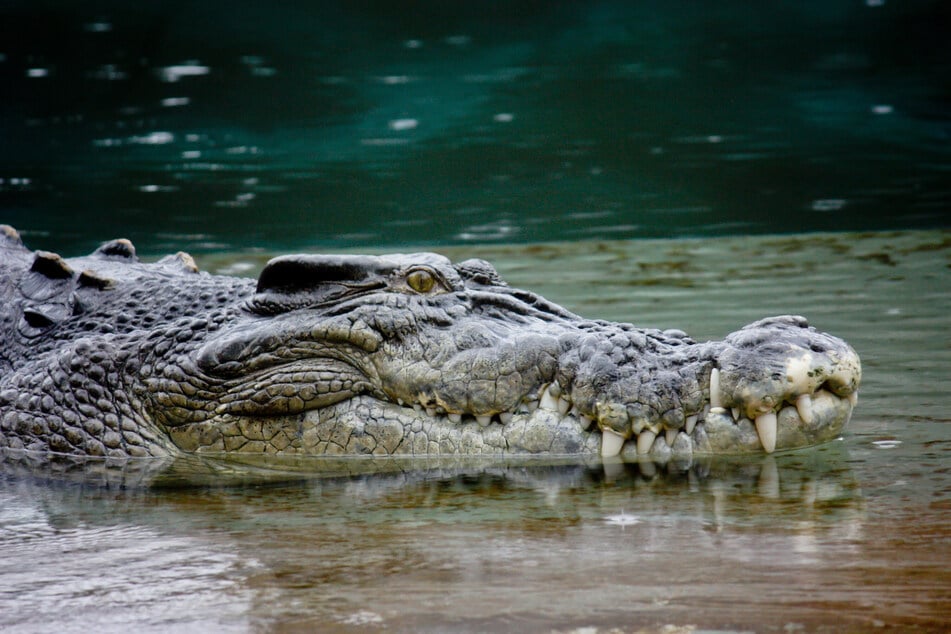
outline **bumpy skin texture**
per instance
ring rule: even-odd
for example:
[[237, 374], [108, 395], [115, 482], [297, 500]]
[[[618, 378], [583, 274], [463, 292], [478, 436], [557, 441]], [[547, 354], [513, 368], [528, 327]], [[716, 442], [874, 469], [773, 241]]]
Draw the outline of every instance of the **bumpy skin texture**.
[[861, 375], [859, 357], [844, 341], [810, 328], [802, 317], [784, 316], [758, 321], [718, 342], [695, 343], [682, 332], [639, 329], [631, 325], [583, 319], [532, 293], [508, 287], [488, 263], [476, 259], [455, 264], [434, 253], [383, 256], [295, 255], [272, 259], [256, 281], [199, 273], [190, 257], [182, 253], [151, 264], [140, 264], [128, 240], [108, 242], [90, 256], [65, 260], [56, 254], [27, 251], [13, 228], [1, 226], [0, 241], [0, 446], [16, 450], [117, 457], [198, 453], [359, 454], [396, 455], [546, 453], [668, 457], [698, 454], [761, 452], [805, 446], [835, 438], [850, 417]]

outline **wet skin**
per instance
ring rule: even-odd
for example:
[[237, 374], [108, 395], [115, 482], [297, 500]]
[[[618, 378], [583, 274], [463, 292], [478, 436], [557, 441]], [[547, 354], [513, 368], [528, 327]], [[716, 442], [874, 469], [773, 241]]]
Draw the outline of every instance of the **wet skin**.
[[108, 242], [88, 257], [65, 259], [53, 253], [28, 251], [12, 228], [4, 227], [0, 239], [0, 329], [0, 446], [43, 452], [112, 456], [170, 455], [184, 452], [227, 453], [426, 455], [541, 453], [666, 457], [776, 451], [815, 444], [835, 438], [850, 418], [861, 376], [859, 357], [845, 341], [811, 328], [803, 317], [783, 316], [759, 320], [718, 341], [697, 343], [676, 329], [663, 331], [581, 318], [533, 293], [509, 287], [490, 264], [480, 259], [454, 263], [435, 253], [384, 256], [290, 255], [270, 260], [257, 281], [199, 273], [189, 255], [179, 254], [152, 264], [139, 263], [128, 240]]

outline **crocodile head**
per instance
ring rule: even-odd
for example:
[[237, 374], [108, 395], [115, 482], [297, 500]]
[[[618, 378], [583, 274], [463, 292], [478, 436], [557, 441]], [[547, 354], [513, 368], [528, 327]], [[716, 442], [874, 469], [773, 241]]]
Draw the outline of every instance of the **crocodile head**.
[[455, 264], [434, 253], [386, 256], [298, 255], [275, 258], [263, 269], [253, 293], [243, 298], [237, 318], [195, 338], [188, 331], [177, 335], [184, 344], [162, 348], [163, 359], [143, 361], [141, 400], [150, 418], [181, 448], [194, 451], [409, 454], [542, 452], [665, 457], [673, 455], [759, 452], [807, 446], [834, 438], [850, 418], [861, 374], [858, 356], [844, 341], [811, 328], [802, 317], [786, 316], [760, 320], [716, 342], [696, 343], [679, 331], [644, 330], [631, 325], [584, 319], [532, 293], [509, 287], [487, 261], [470, 260]]

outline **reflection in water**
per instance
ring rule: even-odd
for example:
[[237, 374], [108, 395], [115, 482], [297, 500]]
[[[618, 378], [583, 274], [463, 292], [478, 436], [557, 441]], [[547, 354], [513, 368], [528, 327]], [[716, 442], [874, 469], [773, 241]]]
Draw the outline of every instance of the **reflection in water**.
[[[109, 630], [188, 627], [236, 630], [277, 620], [317, 628], [377, 623], [395, 631], [473, 630], [594, 623], [623, 614], [631, 626], [652, 622], [641, 613], [662, 609], [676, 622], [693, 615], [686, 608], [702, 604], [711, 590], [719, 602], [730, 595], [729, 584], [761, 575], [763, 563], [791, 571], [813, 565], [821, 548], [860, 540], [865, 519], [864, 503], [840, 444], [817, 452], [733, 461], [708, 460], [694, 465], [526, 463], [516, 466], [444, 467], [346, 477], [306, 478], [293, 483], [259, 487], [137, 491], [78, 484], [57, 486], [5, 478], [0, 486], [0, 543], [7, 553], [0, 571], [7, 589], [0, 597], [0, 625], [13, 631], [77, 631], [76, 622], [93, 621]], [[695, 583], [714, 574], [716, 590]], [[44, 609], [47, 618], [39, 628], [33, 616]], [[741, 574], [721, 568], [728, 562], [743, 569]], [[757, 609], [757, 598], [746, 598], [747, 609]], [[713, 605], [708, 614], [717, 619], [722, 608]], [[548, 604], [553, 594], [563, 596], [557, 605]], [[693, 584], [687, 595], [678, 585]]]

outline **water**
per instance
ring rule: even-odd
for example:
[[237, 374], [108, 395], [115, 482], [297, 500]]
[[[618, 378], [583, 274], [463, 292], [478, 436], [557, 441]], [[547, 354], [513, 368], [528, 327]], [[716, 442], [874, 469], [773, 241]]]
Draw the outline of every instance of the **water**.
[[951, 188], [948, 4], [933, 0], [850, 0], [755, 4], [747, 2], [441, 2], [120, 2], [6, 2], [0, 5], [0, 205], [2, 220], [21, 229], [35, 247], [76, 254], [118, 235], [133, 239], [143, 253], [209, 252], [257, 247], [276, 250], [415, 244], [435, 245], [909, 228], [946, 226]]
[[339, 249], [369, 251], [435, 248], [455, 258], [487, 257], [513, 285], [535, 290], [585, 316], [684, 329], [698, 339], [714, 338], [767, 314], [798, 313], [854, 344], [866, 370], [858, 410], [841, 440], [810, 450], [764, 458], [704, 461], [685, 466], [564, 461], [384, 464], [352, 461], [306, 478], [283, 465], [139, 464], [119, 489], [93, 467], [64, 476], [4, 462], [0, 475], [0, 629], [6, 632], [604, 632], [775, 631], [951, 630], [951, 399], [946, 388], [951, 360], [951, 236], [946, 229], [951, 196], [949, 3], [931, 0], [765, 3], [601, 2], [125, 2], [0, 2], [0, 221], [17, 226], [30, 246], [76, 256], [113, 237], [130, 237], [144, 256], [192, 250], [205, 270], [252, 276], [274, 252]]
[[[849, 632], [879, 629], [943, 632], [951, 628], [951, 421], [948, 395], [951, 232], [885, 233], [460, 247], [442, 249], [455, 258], [487, 256], [513, 284], [536, 290], [586, 316], [632, 320], [644, 326], [680, 327], [700, 338], [715, 337], [768, 313], [797, 312], [852, 343], [863, 357], [865, 376], [858, 408], [842, 439], [813, 449], [765, 457], [701, 461], [686, 467], [553, 460], [511, 464], [404, 464], [396, 471], [360, 474], [359, 460], [350, 465], [353, 475], [266, 478], [229, 487], [103, 488], [96, 473], [54, 481], [7, 466], [0, 483], [0, 624], [4, 632], [156, 631], [287, 632], [576, 632]], [[254, 271], [267, 254], [251, 253], [206, 255], [200, 263], [205, 269]]]

